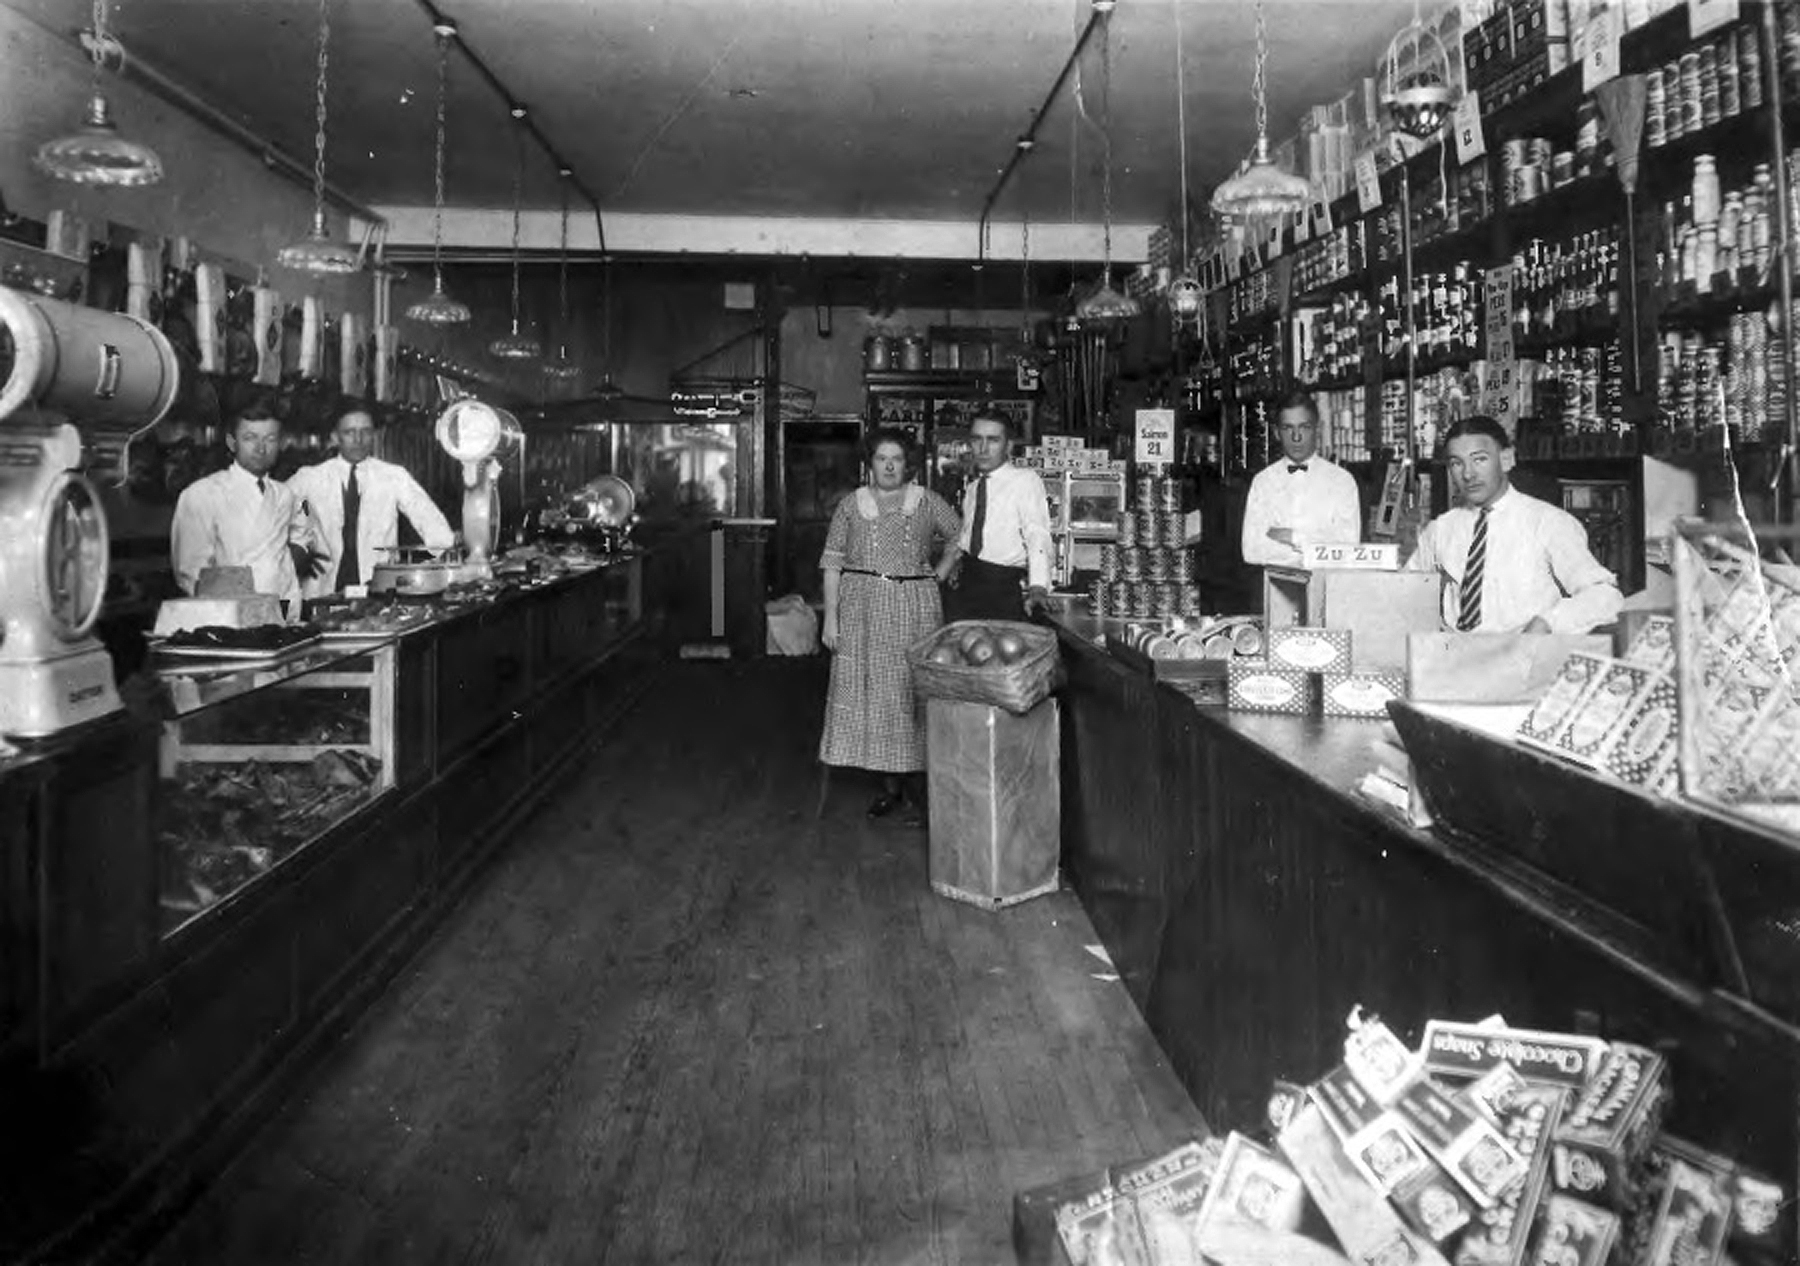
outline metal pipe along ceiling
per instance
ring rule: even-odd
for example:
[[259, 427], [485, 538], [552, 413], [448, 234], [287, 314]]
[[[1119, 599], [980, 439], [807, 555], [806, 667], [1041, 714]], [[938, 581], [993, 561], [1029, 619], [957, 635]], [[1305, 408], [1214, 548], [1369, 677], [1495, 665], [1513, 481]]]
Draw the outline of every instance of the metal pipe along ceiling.
[[1107, 20], [1106, 14], [1096, 8], [1090, 15], [1066, 61], [1025, 131], [1015, 143], [1009, 159], [1002, 169], [984, 204], [978, 224], [978, 257], [985, 259], [986, 229], [993, 210], [1011, 176], [1035, 142], [1037, 133], [1044, 119], [1071, 76], [1088, 42], [1101, 23]]
[[[472, 47], [460, 23], [440, 10], [432, 0], [416, 0], [433, 27], [448, 22], [458, 29], [454, 42], [469, 63], [509, 109], [525, 105], [521, 98], [512, 93]], [[571, 186], [591, 208], [595, 219], [599, 248], [602, 255], [607, 252], [602, 214], [598, 200], [575, 171], [573, 165], [563, 158], [537, 124], [533, 116], [528, 113], [521, 123], [559, 174], [565, 170], [571, 173], [567, 178]]]

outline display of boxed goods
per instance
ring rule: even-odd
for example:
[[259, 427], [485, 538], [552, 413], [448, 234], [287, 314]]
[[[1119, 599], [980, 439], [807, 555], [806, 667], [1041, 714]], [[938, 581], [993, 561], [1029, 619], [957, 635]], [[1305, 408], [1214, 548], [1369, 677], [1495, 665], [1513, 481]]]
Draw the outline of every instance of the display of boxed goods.
[[1671, 1266], [1677, 1263], [1774, 1262], [1788, 1246], [1782, 1186], [1728, 1158], [1659, 1132], [1671, 1082], [1659, 1056], [1633, 1043], [1508, 1026], [1500, 1016], [1474, 1023], [1432, 1020], [1416, 1050], [1361, 1013], [1352, 1015], [1342, 1063], [1308, 1086], [1274, 1080], [1265, 1124], [1267, 1144], [1243, 1133], [1184, 1147], [1136, 1170], [1056, 1188], [1061, 1257], [1020, 1256], [1021, 1261], [1107, 1266], [1337, 1262], [1462, 1266]]
[[1322, 673], [1348, 671], [1352, 662], [1352, 634], [1350, 630], [1287, 626], [1270, 628], [1267, 638], [1267, 659], [1272, 666]]
[[1390, 671], [1323, 672], [1320, 683], [1322, 712], [1325, 716], [1350, 718], [1387, 719], [1387, 702], [1406, 697], [1406, 682], [1404, 673]]
[[1233, 710], [1304, 715], [1318, 710], [1317, 694], [1318, 684], [1316, 675], [1307, 671], [1272, 666], [1265, 661], [1235, 660], [1227, 665], [1228, 706]]

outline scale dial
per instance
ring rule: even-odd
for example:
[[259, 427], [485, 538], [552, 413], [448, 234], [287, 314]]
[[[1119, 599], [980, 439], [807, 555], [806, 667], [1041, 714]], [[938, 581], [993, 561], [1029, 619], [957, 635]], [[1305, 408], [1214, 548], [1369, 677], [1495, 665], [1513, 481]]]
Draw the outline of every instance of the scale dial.
[[505, 424], [497, 411], [477, 400], [467, 399], [456, 403], [444, 411], [437, 421], [435, 438], [452, 458], [467, 463], [483, 461], [494, 454], [500, 446], [505, 435]]
[[89, 633], [101, 610], [106, 590], [109, 544], [105, 517], [93, 486], [81, 475], [65, 471], [48, 487], [41, 514], [38, 589], [41, 606], [53, 632], [64, 641], [74, 641]]

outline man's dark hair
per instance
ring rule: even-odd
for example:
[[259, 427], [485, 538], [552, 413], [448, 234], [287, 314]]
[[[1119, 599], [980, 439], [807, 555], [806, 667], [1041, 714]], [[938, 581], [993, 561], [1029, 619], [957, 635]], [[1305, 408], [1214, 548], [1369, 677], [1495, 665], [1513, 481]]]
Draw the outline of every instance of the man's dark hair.
[[976, 422], [987, 421], [997, 423], [1002, 426], [1008, 439], [1016, 439], [1018, 435], [1018, 427], [1014, 419], [1000, 412], [983, 412], [976, 415], [970, 422], [971, 431]]
[[1280, 414], [1290, 409], [1305, 409], [1316, 424], [1319, 420], [1320, 414], [1316, 399], [1310, 392], [1303, 388], [1293, 388], [1283, 394], [1276, 402], [1274, 408], [1275, 417], [1279, 419]]
[[1443, 435], [1442, 442], [1446, 447], [1452, 439], [1469, 436], [1484, 436], [1493, 440], [1500, 449], [1510, 448], [1511, 440], [1503, 426], [1491, 416], [1477, 414], [1463, 417], [1453, 422]]

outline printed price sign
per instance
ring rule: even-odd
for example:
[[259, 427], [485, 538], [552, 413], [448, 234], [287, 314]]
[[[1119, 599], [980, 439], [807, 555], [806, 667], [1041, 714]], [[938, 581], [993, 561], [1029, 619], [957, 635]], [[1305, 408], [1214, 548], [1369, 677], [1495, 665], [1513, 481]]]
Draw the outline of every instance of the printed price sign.
[[1398, 544], [1385, 543], [1312, 543], [1307, 546], [1303, 566], [1309, 569], [1399, 570]]
[[1614, 6], [1591, 15], [1582, 35], [1580, 51], [1583, 74], [1583, 92], [1591, 92], [1601, 84], [1617, 77], [1620, 72], [1620, 44], [1622, 36], [1623, 7]]
[[1360, 209], [1365, 214], [1381, 206], [1382, 202], [1379, 178], [1374, 155], [1370, 153], [1365, 153], [1355, 158], [1354, 171]]
[[1482, 396], [1482, 411], [1500, 422], [1510, 435], [1513, 431], [1516, 419], [1517, 371], [1516, 354], [1511, 331], [1490, 332], [1488, 337], [1487, 358], [1488, 374]]
[[1715, 29], [1738, 21], [1740, 14], [1740, 0], [1688, 0], [1690, 39], [1697, 39]]
[[1455, 108], [1453, 119], [1453, 129], [1456, 140], [1459, 163], [1466, 164], [1486, 153], [1484, 133], [1481, 118], [1478, 90], [1471, 88], [1465, 92]]
[[1491, 342], [1496, 333], [1510, 331], [1514, 314], [1513, 297], [1513, 266], [1509, 263], [1486, 270], [1485, 289], [1486, 302], [1484, 327]]
[[1135, 437], [1134, 454], [1139, 465], [1167, 465], [1173, 463], [1175, 451], [1174, 438], [1175, 414], [1174, 409], [1142, 409], [1135, 412]]

